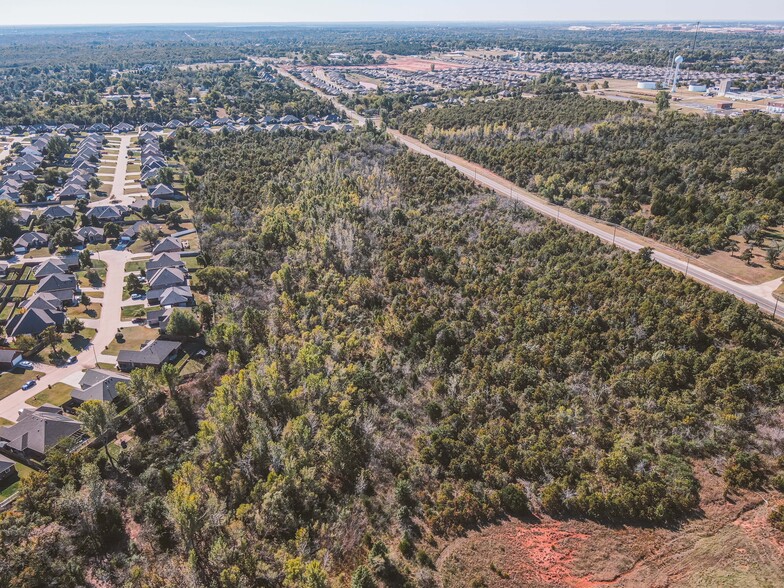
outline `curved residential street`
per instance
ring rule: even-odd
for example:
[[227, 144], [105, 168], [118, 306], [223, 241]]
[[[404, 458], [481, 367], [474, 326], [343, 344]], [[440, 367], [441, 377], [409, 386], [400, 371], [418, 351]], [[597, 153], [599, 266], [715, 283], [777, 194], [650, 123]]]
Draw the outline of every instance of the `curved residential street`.
[[[27, 391], [19, 390], [0, 400], [0, 417], [15, 421], [20, 409], [29, 407], [28, 400], [49, 386], [65, 381], [70, 385], [75, 386], [83, 370], [94, 367], [100, 362], [114, 362], [115, 356], [102, 356], [103, 350], [111, 343], [118, 328], [125, 325], [121, 322], [121, 314], [126, 262], [134, 258], [146, 257], [146, 254], [134, 255], [127, 250], [119, 251], [110, 249], [96, 254], [95, 258], [106, 263], [106, 279], [102, 290], [103, 294], [100, 318], [93, 321], [82, 321], [91, 326], [97, 323], [97, 332], [89, 346], [77, 356], [77, 361], [70, 365], [59, 367], [36, 363], [35, 369], [44, 373], [36, 385]], [[110, 197], [91, 203], [91, 206], [107, 204], [110, 199], [117, 198], [123, 204], [128, 162], [128, 150], [130, 143], [130, 136], [122, 136]]]

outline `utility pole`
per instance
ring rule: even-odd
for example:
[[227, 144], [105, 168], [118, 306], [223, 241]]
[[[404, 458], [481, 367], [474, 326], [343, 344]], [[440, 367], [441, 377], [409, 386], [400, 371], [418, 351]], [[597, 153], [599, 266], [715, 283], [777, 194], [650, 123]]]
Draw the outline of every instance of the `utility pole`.
[[688, 277], [688, 275], [690, 264], [690, 257], [687, 257], [687, 263], [685, 272], [685, 276]]
[[617, 230], [617, 225], [614, 225], [613, 228], [614, 229], [613, 232], [612, 244], [615, 245], [616, 236]]
[[774, 319], [776, 318], [778, 303], [779, 305], [779, 300], [777, 297], [773, 297], [775, 298], [775, 304], [773, 313], [773, 317]]

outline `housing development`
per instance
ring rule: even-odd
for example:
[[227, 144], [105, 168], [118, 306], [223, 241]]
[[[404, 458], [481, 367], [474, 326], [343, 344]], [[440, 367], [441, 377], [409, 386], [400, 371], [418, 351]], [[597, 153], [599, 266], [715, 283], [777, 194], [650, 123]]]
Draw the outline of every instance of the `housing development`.
[[784, 575], [784, 32], [780, 23], [571, 23], [542, 24], [140, 25], [0, 28], [0, 575], [0, 587], [422, 587], [775, 586]]

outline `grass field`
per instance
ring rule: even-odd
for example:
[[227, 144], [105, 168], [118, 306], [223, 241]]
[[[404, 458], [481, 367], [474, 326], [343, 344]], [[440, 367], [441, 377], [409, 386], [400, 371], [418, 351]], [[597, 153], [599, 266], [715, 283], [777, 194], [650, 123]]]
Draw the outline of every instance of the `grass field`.
[[28, 400], [28, 404], [35, 407], [41, 406], [44, 404], [51, 404], [57, 406], [61, 406], [70, 399], [73, 388], [61, 382], [43, 390]]
[[117, 355], [121, 349], [132, 350], [138, 350], [146, 342], [157, 338], [158, 332], [154, 329], [141, 326], [137, 327], [129, 327], [121, 329], [123, 337], [123, 342], [118, 342], [115, 338], [103, 352], [108, 355]]
[[134, 318], [142, 317], [146, 316], [147, 312], [161, 309], [157, 306], [145, 307], [144, 303], [143, 304], [135, 305], [126, 306], [122, 307], [121, 318], [125, 321], [130, 320]]
[[68, 357], [77, 355], [89, 346], [91, 339], [96, 335], [96, 329], [86, 328], [78, 334], [63, 334], [63, 340], [58, 347], [58, 353], [53, 354], [50, 347], [45, 348], [40, 354], [42, 361], [54, 365], [59, 365], [62, 361]]
[[38, 376], [42, 376], [43, 373], [31, 370], [26, 371], [18, 368], [13, 372], [7, 372], [0, 374], [0, 399], [6, 398], [8, 396], [19, 390], [23, 383], [29, 380], [35, 380]]
[[[66, 313], [69, 318], [73, 317], [81, 319], [95, 319], [100, 318], [102, 304], [97, 303], [92, 303], [86, 307], [81, 304], [75, 307], [68, 307]], [[92, 297], [88, 292], [88, 296]]]

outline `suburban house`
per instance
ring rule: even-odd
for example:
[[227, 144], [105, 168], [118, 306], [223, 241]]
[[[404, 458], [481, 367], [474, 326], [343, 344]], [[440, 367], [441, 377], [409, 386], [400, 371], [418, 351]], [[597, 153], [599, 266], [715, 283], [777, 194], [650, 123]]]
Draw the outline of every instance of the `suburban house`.
[[117, 362], [119, 369], [126, 371], [130, 371], [137, 368], [152, 367], [158, 368], [165, 363], [173, 361], [176, 358], [181, 346], [179, 342], [157, 339], [146, 343], [139, 351], [131, 350], [120, 350], [118, 355]]
[[75, 216], [75, 207], [64, 205], [54, 205], [56, 206], [51, 206], [44, 210], [40, 217], [45, 220], [71, 219]]
[[111, 128], [107, 125], [103, 123], [96, 123], [88, 128], [87, 131], [93, 133], [106, 133], [110, 132]]
[[86, 180], [83, 185], [79, 180], [75, 181], [71, 181], [64, 186], [57, 195], [61, 200], [80, 199], [89, 199], [89, 193], [86, 187]]
[[185, 123], [177, 119], [174, 119], [170, 121], [164, 126], [169, 129], [175, 129], [179, 128], [183, 126], [186, 126]]
[[72, 305], [76, 303], [76, 297], [80, 290], [78, 284], [76, 277], [72, 274], [52, 274], [47, 276], [39, 283], [37, 293], [49, 293], [53, 295], [65, 305]]
[[6, 324], [5, 328], [7, 335], [14, 338], [23, 335], [38, 335], [47, 328], [52, 327], [58, 328], [62, 327], [65, 321], [65, 313], [60, 311], [53, 311], [36, 308], [32, 308], [20, 314], [17, 314], [10, 318]]
[[288, 125], [291, 124], [296, 124], [301, 122], [299, 118], [293, 115], [286, 115], [279, 120], [280, 124]]
[[163, 268], [179, 268], [184, 270], [186, 264], [182, 259], [180, 253], [176, 252], [164, 252], [154, 256], [146, 263], [145, 270], [148, 275], [151, 273]]
[[151, 197], [160, 198], [173, 198], [176, 193], [171, 187], [164, 184], [157, 184], [150, 187], [148, 190]]
[[147, 312], [146, 317], [148, 327], [153, 328], [158, 328], [162, 333], [165, 332], [169, 320], [174, 310], [174, 307], [169, 307], [167, 308], [159, 309]]
[[108, 222], [120, 222], [131, 212], [126, 206], [120, 205], [104, 205], [102, 206], [96, 206], [90, 209], [87, 213], [87, 217], [95, 221], [103, 223]]
[[68, 403], [69, 406], [75, 407], [90, 400], [95, 400], [107, 402], [112, 402], [116, 399], [118, 392], [116, 387], [119, 382], [127, 382], [131, 379], [128, 376], [109, 370], [95, 368], [93, 369], [88, 369], [83, 375], [79, 383], [79, 388], [74, 390], [71, 394], [71, 399]]
[[9, 371], [15, 368], [23, 359], [22, 353], [17, 350], [4, 348], [0, 348], [0, 370], [5, 371]]
[[27, 253], [31, 249], [37, 249], [47, 246], [49, 242], [49, 235], [38, 232], [25, 232], [14, 242], [14, 249], [16, 253]]
[[22, 409], [17, 423], [0, 428], [0, 440], [5, 441], [5, 447], [29, 458], [41, 459], [45, 456], [46, 452], [63, 439], [77, 433], [81, 427], [80, 422], [64, 414], [62, 408], [48, 404], [44, 405], [36, 409]]
[[75, 236], [78, 241], [83, 244], [94, 243], [101, 243], [105, 242], [104, 229], [96, 227], [89, 226], [87, 227], [82, 227], [76, 231]]
[[187, 276], [181, 269], [168, 267], [156, 270], [151, 274], [147, 274], [149, 289], [154, 290], [165, 289], [169, 287], [187, 285]]
[[134, 126], [127, 123], [123, 122], [116, 125], [111, 129], [113, 133], [118, 134], [127, 133], [134, 130]]
[[182, 245], [179, 239], [175, 237], [168, 236], [159, 241], [154, 247], [152, 252], [154, 256], [161, 253], [165, 253], [182, 252]]
[[68, 272], [68, 264], [60, 259], [49, 259], [37, 265], [34, 270], [35, 277], [39, 279], [39, 280], [53, 274], [64, 274]]
[[37, 292], [37, 293], [23, 302], [20, 306], [20, 308], [25, 310], [38, 309], [55, 312], [63, 310], [63, 302], [51, 293], [45, 293]]
[[0, 481], [6, 479], [15, 475], [16, 473], [15, 462], [1, 455], [0, 456]]
[[155, 226], [146, 221], [137, 221], [132, 225], [126, 228], [121, 235], [120, 239], [123, 241], [128, 242], [135, 240], [138, 236], [143, 226]]
[[141, 211], [145, 206], [149, 206], [153, 211], [157, 211], [166, 206], [170, 208], [171, 206], [167, 201], [157, 198], [142, 198], [134, 201], [130, 206], [131, 209], [137, 211]]
[[157, 304], [164, 307], [172, 306], [181, 307], [193, 306], [195, 302], [190, 286], [185, 285], [183, 286], [174, 286], [166, 288], [162, 290], [150, 290], [147, 294], [147, 299], [151, 305]]

